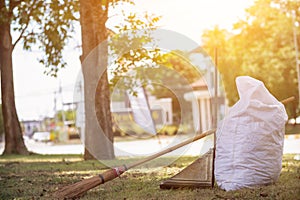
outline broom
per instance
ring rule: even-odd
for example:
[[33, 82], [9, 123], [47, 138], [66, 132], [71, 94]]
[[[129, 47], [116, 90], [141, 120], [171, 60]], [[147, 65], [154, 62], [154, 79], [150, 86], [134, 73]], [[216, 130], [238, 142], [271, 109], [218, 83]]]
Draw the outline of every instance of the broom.
[[81, 181], [62, 188], [55, 192], [54, 197], [59, 199], [72, 198], [79, 197], [89, 190], [99, 185], [114, 179], [118, 177], [126, 171], [137, 166], [147, 162], [167, 153], [171, 152], [177, 149], [195, 141], [205, 137], [215, 132], [216, 130], [217, 129], [213, 129], [196, 135], [196, 136], [174, 146], [166, 149], [162, 151], [147, 157], [134, 163], [113, 168], [108, 170], [103, 173]]
[[[174, 146], [157, 153], [143, 159], [134, 163], [127, 165], [120, 166], [112, 169], [110, 169], [101, 174], [98, 175], [81, 181], [71, 185], [63, 187], [54, 194], [55, 198], [63, 199], [79, 197], [89, 190], [99, 185], [114, 179], [130, 169], [147, 162], [167, 153], [171, 152], [179, 148], [198, 140], [207, 136], [215, 132], [216, 130], [217, 129], [212, 129], [210, 130], [197, 135], [196, 136]], [[290, 102], [294, 100], [296, 98], [292, 96], [288, 98], [281, 101], [282, 105]]]

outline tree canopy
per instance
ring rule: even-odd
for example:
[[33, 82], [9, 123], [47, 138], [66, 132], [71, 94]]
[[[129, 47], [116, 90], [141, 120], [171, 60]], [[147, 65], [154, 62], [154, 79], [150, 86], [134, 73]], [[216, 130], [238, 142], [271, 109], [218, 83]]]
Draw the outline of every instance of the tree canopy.
[[13, 34], [13, 49], [20, 42], [21, 42], [25, 50], [40, 50], [43, 55], [37, 60], [46, 67], [44, 72], [49, 75], [56, 76], [59, 69], [66, 66], [66, 63], [63, 59], [62, 53], [72, 32], [74, 31], [74, 22], [78, 20], [79, 5], [78, 1], [61, 1], [57, 0], [47, 1], [34, 0], [16, 1], [5, 1], [5, 6], [1, 8], [0, 18], [2, 23], [10, 23]]
[[287, 106], [287, 111], [290, 117], [296, 117], [299, 111], [298, 104], [298, 86], [296, 60], [295, 42], [292, 35], [296, 33], [296, 40], [298, 47], [300, 44], [299, 36], [300, 30], [299, 22], [300, 22], [300, 1], [274, 0], [260, 0], [255, 2], [254, 5], [246, 9], [246, 18], [237, 22], [233, 26], [233, 31], [223, 30], [216, 27], [212, 30], [207, 30], [202, 36], [205, 50], [206, 48], [211, 56], [216, 47], [219, 53], [218, 69], [221, 73], [229, 105], [233, 105], [238, 99], [235, 83], [235, 78], [240, 75], [249, 75], [264, 82], [266, 86], [275, 97], [280, 100], [291, 96], [295, 96], [297, 100]]

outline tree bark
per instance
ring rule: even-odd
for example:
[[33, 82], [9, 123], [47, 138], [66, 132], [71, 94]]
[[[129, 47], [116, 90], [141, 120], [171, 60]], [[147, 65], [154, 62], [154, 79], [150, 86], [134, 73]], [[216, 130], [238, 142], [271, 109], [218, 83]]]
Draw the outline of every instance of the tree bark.
[[29, 153], [24, 143], [20, 124], [18, 118], [15, 105], [14, 86], [13, 80], [12, 49], [13, 51], [12, 39], [10, 31], [10, 25], [8, 22], [0, 23], [0, 56], [1, 78], [1, 84], [2, 104], [2, 108], [4, 124], [5, 140], [5, 145], [4, 154], [23, 154], [28, 155]]
[[82, 51], [83, 53], [81, 57], [84, 82], [85, 116], [85, 150], [84, 159], [114, 159], [113, 136], [112, 125], [110, 108], [109, 89], [106, 69], [107, 67], [107, 55], [108, 47], [106, 42], [107, 36], [107, 32], [105, 24], [107, 20], [107, 13], [108, 5], [105, 6], [100, 3], [103, 1], [93, 0], [80, 0], [80, 19], [82, 35]]

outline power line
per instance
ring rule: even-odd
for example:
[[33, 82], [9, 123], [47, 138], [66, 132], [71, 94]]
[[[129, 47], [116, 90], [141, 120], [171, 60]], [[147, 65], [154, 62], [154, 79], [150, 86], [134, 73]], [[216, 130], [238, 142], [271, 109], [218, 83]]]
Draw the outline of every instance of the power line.
[[56, 92], [59, 92], [59, 90], [64, 93], [68, 93], [76, 90], [75, 89], [76, 84], [67, 84], [69, 85], [60, 86], [60, 88], [56, 89], [55, 88], [43, 89], [38, 90], [29, 92], [29, 93], [24, 94], [20, 95], [17, 95], [14, 97], [19, 98], [36, 97], [39, 96], [46, 96], [51, 95]]

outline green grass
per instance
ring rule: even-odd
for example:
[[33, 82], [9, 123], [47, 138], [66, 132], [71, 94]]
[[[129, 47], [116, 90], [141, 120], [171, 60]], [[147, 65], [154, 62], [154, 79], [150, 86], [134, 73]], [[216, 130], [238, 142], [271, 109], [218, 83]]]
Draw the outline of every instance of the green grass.
[[[282, 172], [278, 182], [272, 185], [258, 187], [254, 189], [244, 189], [230, 192], [226, 192], [218, 188], [217, 186], [212, 189], [195, 189], [163, 190], [159, 189], [159, 185], [163, 180], [168, 178], [175, 174], [195, 160], [195, 157], [183, 157], [169, 165], [161, 167], [161, 163], [167, 163], [175, 159], [173, 158], [165, 157], [157, 159], [141, 167], [126, 172], [122, 176], [95, 188], [87, 192], [81, 199], [181, 199], [272, 199], [300, 199], [300, 161], [293, 160], [293, 155], [284, 155]], [[98, 161], [83, 161], [81, 155], [43, 155], [21, 156], [13, 155], [15, 156], [0, 156], [0, 199], [51, 199], [51, 194], [61, 187], [81, 180], [105, 171], [107, 167]], [[119, 161], [113, 161], [110, 165], [118, 164], [124, 162], [132, 162], [136, 159], [128, 159], [124, 158]]]

